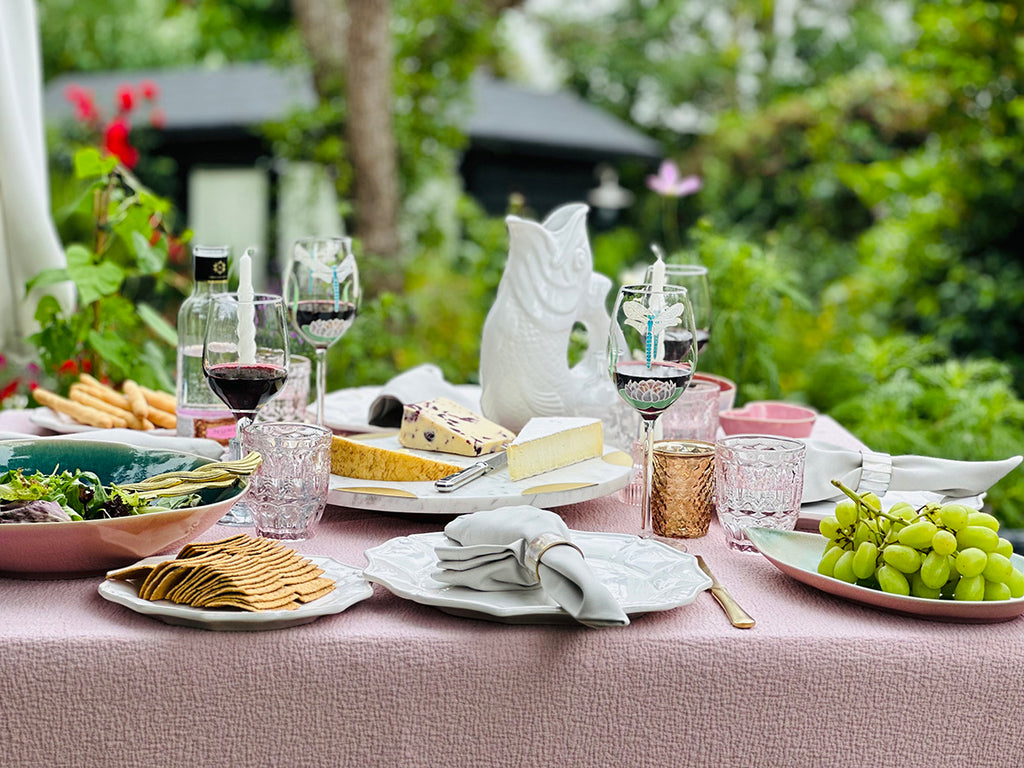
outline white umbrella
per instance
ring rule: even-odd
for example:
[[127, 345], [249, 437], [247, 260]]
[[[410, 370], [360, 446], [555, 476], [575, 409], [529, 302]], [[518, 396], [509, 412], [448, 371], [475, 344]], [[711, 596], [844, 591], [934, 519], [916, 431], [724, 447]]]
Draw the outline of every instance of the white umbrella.
[[[47, 167], [43, 120], [41, 62], [35, 0], [4, 0], [0, 5], [0, 350], [6, 353], [18, 351], [27, 335], [35, 329], [33, 316], [38, 296], [25, 297], [25, 282], [42, 269], [66, 267], [65, 256], [50, 215]], [[70, 282], [45, 289], [56, 296], [66, 308], [74, 305], [74, 291]]]

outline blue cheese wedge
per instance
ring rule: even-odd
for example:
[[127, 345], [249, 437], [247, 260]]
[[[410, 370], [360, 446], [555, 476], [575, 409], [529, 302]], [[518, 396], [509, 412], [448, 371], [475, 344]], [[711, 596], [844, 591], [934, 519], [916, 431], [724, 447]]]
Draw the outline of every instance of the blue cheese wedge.
[[533, 417], [523, 428], [507, 448], [509, 474], [512, 480], [519, 480], [603, 455], [603, 437], [602, 424], [599, 419], [582, 417]]
[[408, 448], [439, 452], [473, 457], [493, 453], [501, 449], [515, 437], [514, 433], [447, 398], [438, 398], [405, 405], [398, 443]]

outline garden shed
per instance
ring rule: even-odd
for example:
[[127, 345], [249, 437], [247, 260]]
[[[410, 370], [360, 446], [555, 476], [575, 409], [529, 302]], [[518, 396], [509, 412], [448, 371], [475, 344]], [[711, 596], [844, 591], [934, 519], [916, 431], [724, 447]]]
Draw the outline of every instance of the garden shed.
[[[267, 63], [248, 63], [217, 68], [69, 74], [48, 82], [44, 98], [45, 114], [50, 125], [73, 119], [72, 107], [64, 93], [73, 84], [91, 91], [100, 107], [113, 104], [117, 87], [149, 80], [157, 85], [164, 121], [151, 152], [174, 160], [176, 168], [168, 194], [183, 212], [198, 241], [226, 241], [238, 249], [257, 243], [260, 250], [280, 249], [301, 233], [341, 231], [334, 192], [321, 170], [310, 164], [285, 162], [275, 157], [259, 127], [316, 104], [311, 74], [302, 67], [281, 68]], [[532, 91], [481, 73], [472, 80], [472, 104], [465, 127], [469, 141], [460, 166], [465, 189], [491, 214], [505, 213], [511, 193], [520, 193], [531, 210], [541, 216], [563, 202], [585, 199], [598, 184], [598, 170], [630, 161], [654, 165], [662, 154], [656, 142], [613, 116], [566, 92]]]

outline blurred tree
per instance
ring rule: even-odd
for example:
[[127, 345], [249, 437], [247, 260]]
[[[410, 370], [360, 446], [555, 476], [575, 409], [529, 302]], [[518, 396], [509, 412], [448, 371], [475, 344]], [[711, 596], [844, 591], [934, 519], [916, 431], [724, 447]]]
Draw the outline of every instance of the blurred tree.
[[[461, 68], [450, 67], [442, 54], [467, 57], [474, 66], [473, 49], [457, 52], [452, 49], [409, 51], [395, 40], [391, 0], [292, 0], [295, 17], [313, 63], [314, 79], [321, 102], [330, 103], [343, 94], [346, 147], [354, 194], [355, 234], [361, 239], [364, 252], [392, 263], [402, 252], [398, 221], [402, 195], [399, 167], [400, 140], [396, 135], [395, 107], [398, 102], [394, 73], [396, 68], [446, 66], [457, 73]], [[465, 21], [484, 11], [492, 21], [505, 9], [519, 4], [523, 0], [475, 0], [461, 8], [425, 0], [400, 4], [404, 19], [416, 29], [424, 18], [443, 19], [449, 13], [458, 14], [459, 20], [451, 19], [454, 31], [467, 26]], [[378, 286], [395, 290], [403, 284], [401, 272], [383, 267], [378, 276]], [[466, 82], [463, 75], [456, 82]], [[401, 58], [396, 61], [396, 48]]]

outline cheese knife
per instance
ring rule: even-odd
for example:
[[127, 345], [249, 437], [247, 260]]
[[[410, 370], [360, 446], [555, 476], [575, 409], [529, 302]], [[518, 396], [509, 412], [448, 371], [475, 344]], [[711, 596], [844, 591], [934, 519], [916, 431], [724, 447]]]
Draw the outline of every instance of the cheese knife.
[[453, 491], [484, 475], [507, 466], [507, 454], [504, 450], [492, 456], [481, 460], [458, 472], [435, 481], [435, 488], [440, 492], [445, 493]]

